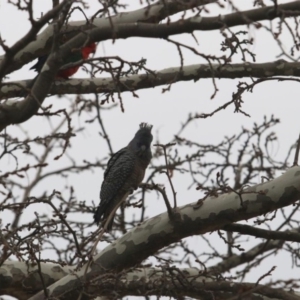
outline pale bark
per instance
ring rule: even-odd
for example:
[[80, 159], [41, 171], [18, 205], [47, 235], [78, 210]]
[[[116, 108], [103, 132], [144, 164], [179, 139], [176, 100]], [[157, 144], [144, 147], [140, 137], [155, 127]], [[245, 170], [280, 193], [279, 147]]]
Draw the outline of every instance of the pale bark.
[[[194, 30], [212, 30], [219, 29], [223, 27], [230, 27], [242, 25], [247, 25], [251, 23], [266, 20], [271, 20], [279, 17], [283, 15], [286, 17], [292, 16], [296, 16], [300, 14], [300, 1], [294, 1], [284, 4], [278, 5], [278, 9], [274, 11], [274, 6], [269, 6], [250, 10], [242, 12], [238, 12], [226, 15], [211, 17], [197, 17], [188, 19], [183, 21], [166, 24], [160, 24], [159, 29], [163, 31], [164, 36], [186, 32], [191, 32]], [[187, 0], [178, 2], [170, 0], [168, 1], [159, 1], [153, 4], [134, 11], [119, 14], [109, 19], [95, 18], [91, 24], [86, 24], [85, 20], [82, 21], [70, 22], [64, 32], [72, 31], [72, 36], [82, 30], [89, 30], [92, 28], [104, 29], [109, 28], [115, 31], [111, 26], [123, 24], [133, 24], [137, 22], [150, 23], [158, 23], [167, 17], [182, 11], [195, 7], [201, 6], [210, 3], [216, 2], [216, 0], [203, 0], [191, 1]], [[18, 69], [25, 64], [39, 56], [47, 53], [50, 51], [53, 35], [53, 26], [49, 25], [37, 38], [17, 53], [7, 70], [6, 74]], [[144, 32], [140, 32], [140, 36], [151, 36], [145, 29]], [[152, 37], [161, 37], [160, 33], [156, 33]], [[4, 57], [0, 55], [0, 66]], [[109, 38], [116, 38], [111, 33]], [[153, 27], [147, 27], [152, 30]], [[75, 30], [77, 27], [78, 31]]]
[[[42, 285], [38, 271], [38, 267], [37, 264], [32, 264], [24, 262], [14, 261], [6, 261], [0, 268], [0, 295], [9, 295], [15, 297], [20, 300], [24, 300], [28, 299], [30, 294], [35, 293], [43, 289], [43, 285]], [[62, 266], [58, 264], [44, 263], [40, 263], [41, 271], [45, 285], [48, 286], [59, 280], [67, 275], [71, 273], [74, 267], [70, 266]]]
[[[66, 81], [55, 81], [49, 91], [49, 95], [78, 94], [103, 93], [115, 93], [129, 91], [136, 91], [141, 89], [152, 88], [159, 86], [172, 84], [183, 81], [196, 81], [200, 79], [214, 78], [218, 79], [254, 78], [271, 78], [275, 76], [281, 76], [281, 80], [285, 78], [288, 80], [291, 76], [296, 77], [300, 77], [300, 62], [289, 62], [282, 60], [265, 63], [250, 63], [234, 64], [222, 66], [219, 64], [202, 64], [173, 67], [157, 71], [152, 74], [140, 74], [124, 77], [117, 81], [110, 77], [94, 78], [87, 79], [87, 78], [70, 79]], [[26, 88], [30, 83], [29, 79], [22, 81], [5, 83], [0, 90], [0, 99], [26, 96]]]
[[[76, 299], [80, 293], [84, 282], [88, 282], [98, 276], [109, 273], [119, 272], [125, 270], [138, 264], [151, 255], [156, 253], [160, 249], [185, 237], [221, 229], [224, 225], [252, 218], [292, 204], [298, 200], [300, 196], [300, 167], [296, 166], [291, 168], [283, 175], [271, 181], [254, 186], [242, 192], [240, 196], [233, 192], [215, 197], [208, 197], [201, 206], [196, 203], [192, 203], [177, 209], [176, 214], [176, 221], [170, 221], [167, 212], [159, 215], [141, 224], [107, 247], [94, 257], [94, 262], [85, 276], [85, 266], [74, 275], [68, 275], [48, 288], [49, 296], [58, 297], [62, 297], [59, 299]], [[41, 292], [29, 299], [33, 300], [43, 299], [45, 293]], [[82, 299], [90, 298], [84, 293]], [[84, 292], [89, 292], [89, 286]]]
[[[262, 299], [266, 300], [273, 299], [283, 299], [300, 300], [299, 293], [295, 292], [289, 292], [278, 288], [250, 283], [241, 283], [230, 281], [217, 280], [212, 276], [200, 271], [196, 268], [175, 268], [166, 266], [161, 268], [139, 268], [121, 274], [117, 277], [103, 275], [95, 278], [89, 283], [89, 288], [90, 298], [96, 297], [96, 295], [121, 297], [128, 296], [161, 295], [175, 297], [192, 297], [196, 299], [211, 299], [212, 294], [219, 299], [227, 299], [237, 294], [244, 299]], [[6, 294], [17, 297], [19, 300], [28, 299], [29, 295], [38, 290], [42, 289], [42, 284], [38, 272], [38, 267], [22, 262], [13, 262], [11, 261], [4, 264], [0, 269], [0, 290], [1, 294]], [[47, 287], [52, 283], [59, 280], [72, 272], [72, 268], [48, 263], [41, 263], [41, 272], [43, 276], [44, 283]]]
[[[64, 59], [69, 55], [72, 49], [77, 49], [90, 42], [102, 41], [112, 39], [138, 37], [166, 38], [171, 35], [182, 33], [191, 33], [196, 30], [208, 30], [217, 29], [227, 26], [247, 25], [253, 22], [268, 20], [283, 16], [288, 17], [300, 14], [300, 1], [296, 1], [279, 5], [276, 11], [272, 6], [211, 18], [196, 17], [167, 24], [148, 24], [158, 22], [173, 14], [198, 6], [214, 2], [214, 0], [206, 0], [175, 2], [170, 0], [156, 3], [135, 11], [114, 16], [111, 20], [95, 18], [92, 23], [87, 24], [82, 21], [71, 23], [63, 30], [64, 36], [71, 32], [70, 40], [62, 46], [49, 57], [42, 71], [31, 88], [31, 84], [21, 92], [29, 94], [25, 99], [14, 103], [5, 102], [0, 105], [0, 131], [9, 125], [21, 123], [29, 119], [38, 111], [49, 92], [58, 69], [62, 67]], [[28, 39], [21, 50], [9, 56], [0, 57], [0, 72], [2, 70], [2, 75], [12, 72], [40, 55], [49, 53], [53, 36], [53, 26], [49, 25], [45, 31], [38, 36], [34, 42], [27, 43], [34, 38]], [[205, 76], [218, 77], [218, 70], [206, 67], [203, 71], [210, 74]], [[197, 77], [195, 68], [188, 68], [188, 77]], [[165, 78], [164, 82], [172, 83], [176, 80], [173, 73], [177, 70], [171, 72], [171, 77]], [[73, 93], [81, 93], [76, 82], [73, 86]], [[243, 75], [251, 73], [247, 67], [241, 67]], [[154, 79], [151, 83], [153, 87], [161, 84]], [[271, 72], [268, 76], [266, 71], [262, 71], [266, 77], [273, 76]], [[97, 86], [97, 90], [90, 88], [94, 92], [102, 92]], [[7, 97], [0, 93], [0, 99]], [[181, 80], [190, 80], [186, 76]], [[227, 73], [230, 72], [230, 67], [227, 67]], [[140, 76], [135, 80], [140, 82]], [[9, 65], [5, 62], [9, 58]], [[125, 82], [125, 87], [128, 80], [126, 77]], [[114, 86], [119, 83], [113, 82]], [[70, 2], [66, 1], [68, 7]]]
[[[186, 0], [180, 3], [171, 1], [158, 2], [154, 4], [132, 12], [117, 15], [111, 19], [99, 19], [95, 18], [92, 23], [88, 24], [84, 21], [70, 23], [63, 31], [64, 36], [71, 32], [70, 40], [62, 46], [49, 57], [38, 77], [23, 90], [27, 96], [25, 99], [15, 102], [5, 102], [0, 105], [0, 132], [9, 125], [21, 123], [29, 119], [38, 111], [47, 95], [59, 68], [63, 66], [63, 62], [70, 53], [72, 49], [78, 49], [89, 42], [99, 41], [114, 38], [116, 33], [122, 29], [124, 36], [130, 36], [130, 28], [132, 27], [140, 29], [136, 22], [158, 22], [168, 16], [195, 6], [203, 5], [217, 0], [200, 0], [191, 2]], [[33, 42], [24, 44], [24, 48], [11, 56], [4, 56], [0, 57], [0, 72], [2, 67], [2, 75], [8, 74], [37, 57], [44, 54], [49, 53], [53, 41], [54, 25], [49, 25]], [[126, 22], [135, 23], [132, 25], [119, 29], [120, 24]], [[7, 57], [9, 57], [9, 67], [6, 62]], [[71, 1], [65, 1], [69, 6]]]
[[[193, 7], [200, 6], [210, 3], [216, 2], [218, 0], [198, 0], [194, 1], [186, 0], [178, 2], [171, 0], [166, 1], [158, 1], [153, 4], [134, 11], [126, 12], [111, 17], [111, 19], [95, 18], [91, 23], [87, 24], [86, 20], [70, 22], [67, 27], [63, 29], [64, 35], [65, 35], [71, 32], [70, 36], [74, 36], [83, 31], [87, 31], [93, 28], [108, 28], [112, 29], [115, 25], [122, 24], [126, 24], [139, 22], [152, 23], [157, 23], [169, 16]], [[41, 34], [37, 35], [36, 39], [27, 45], [17, 53], [4, 74], [7, 74], [18, 69], [39, 56], [49, 53], [52, 46], [54, 27], [50, 24]], [[6, 56], [0, 56], [0, 67], [3, 60]], [[113, 34], [111, 34], [109, 38], [113, 38]]]

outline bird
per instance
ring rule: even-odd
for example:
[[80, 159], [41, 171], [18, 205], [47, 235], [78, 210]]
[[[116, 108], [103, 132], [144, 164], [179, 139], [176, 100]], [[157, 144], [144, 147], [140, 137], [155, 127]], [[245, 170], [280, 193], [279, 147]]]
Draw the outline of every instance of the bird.
[[146, 169], [150, 162], [152, 157], [151, 144], [153, 137], [151, 133], [152, 125], [145, 123], [141, 123], [138, 130], [133, 138], [126, 147], [122, 148], [111, 157], [107, 164], [100, 192], [100, 203], [94, 214], [94, 220], [98, 226], [101, 221], [101, 226], [105, 228], [105, 224], [107, 223], [106, 228], [107, 232], [111, 231], [116, 210], [131, 193], [138, 188], [144, 177]]
[[[94, 43], [90, 43], [84, 47], [79, 51], [74, 52], [70, 55], [69, 55], [65, 61], [64, 65], [70, 64], [71, 63], [75, 63], [79, 61], [88, 59], [90, 55], [90, 54], [95, 53], [96, 49], [96, 44]], [[76, 66], [75, 66], [64, 69], [59, 70], [56, 76], [58, 78], [67, 79], [71, 76], [75, 74], [78, 70], [80, 66], [78, 65]], [[30, 68], [30, 70], [34, 70], [39, 73], [41, 70], [48, 57], [48, 55], [44, 55], [40, 57], [39, 56], [37, 63]]]

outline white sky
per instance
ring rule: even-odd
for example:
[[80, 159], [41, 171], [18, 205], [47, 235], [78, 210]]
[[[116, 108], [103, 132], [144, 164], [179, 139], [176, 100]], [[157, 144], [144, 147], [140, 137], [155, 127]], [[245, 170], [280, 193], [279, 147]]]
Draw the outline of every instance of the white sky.
[[[161, 93], [162, 87], [138, 91], [139, 98], [134, 98], [131, 93], [122, 93], [125, 110], [125, 114], [118, 109], [103, 113], [103, 118], [115, 151], [126, 145], [136, 131], [140, 122], [145, 121], [154, 125], [153, 133], [159, 130], [159, 139], [161, 143], [167, 143], [179, 130], [180, 122], [184, 122], [190, 112], [195, 113], [210, 112], [231, 99], [232, 93], [236, 91], [236, 85], [239, 80], [217, 80], [219, 91], [215, 99], [210, 100], [213, 90], [212, 80], [208, 79], [196, 81], [175, 83], [169, 92]], [[233, 113], [233, 106], [208, 119], [199, 119], [186, 133], [203, 144], [220, 142], [225, 135], [229, 136], [239, 132], [241, 127], [251, 128], [254, 122], [261, 123], [265, 114], [269, 117], [273, 114], [282, 121], [275, 129], [280, 141], [274, 149], [274, 157], [279, 160], [285, 157], [287, 150], [296, 139], [299, 133], [299, 94], [297, 82], [283, 82], [267, 82], [256, 86], [253, 93], [244, 94], [243, 98], [245, 102], [243, 108], [252, 118]], [[118, 55], [124, 59], [131, 61], [137, 61], [142, 58], [147, 58], [147, 67], [158, 70], [173, 66], [179, 66], [180, 60], [176, 47], [164, 41], [152, 39], [130, 38], [126, 40], [117, 40], [114, 44], [110, 41], [99, 44], [96, 56], [111, 56]], [[0, 2], [0, 34], [7, 44], [11, 45], [27, 32], [30, 25], [26, 13], [19, 12], [5, 1]], [[79, 134], [73, 139], [71, 153], [78, 161], [86, 159], [92, 162], [96, 156], [100, 158], [108, 155], [108, 150], [104, 140], [98, 136], [99, 127], [91, 126], [84, 134]], [[98, 171], [92, 174], [88, 174], [83, 178], [75, 175], [68, 178], [67, 183], [74, 186], [77, 198], [89, 202], [93, 200], [98, 203], [99, 192], [102, 176]], [[252, 28], [251, 33], [255, 40], [254, 45], [248, 47], [257, 54], [257, 62], [267, 62], [276, 60], [280, 50], [264, 30], [254, 31]], [[196, 33], [199, 43], [198, 47], [190, 36], [186, 35], [175, 36], [177, 40], [194, 47], [201, 52], [213, 54], [220, 54], [220, 47], [221, 37], [218, 31]], [[269, 265], [262, 265], [259, 274], [250, 274], [246, 280], [254, 282], [273, 265], [278, 265], [273, 278], [282, 278], [282, 274], [286, 274], [288, 279], [292, 274], [290, 259], [279, 255], [275, 261], [269, 261]], [[179, 206], [199, 199], [199, 194], [191, 190], [187, 191], [187, 187], [190, 183], [190, 178], [185, 181], [175, 176], [174, 180], [178, 196]], [[25, 130], [29, 132], [32, 137], [45, 135], [50, 131], [47, 120], [41, 117], [34, 117], [20, 126]], [[33, 192], [38, 196], [46, 189], [50, 191], [61, 189], [67, 184], [60, 179], [52, 178], [41, 183]], [[16, 80], [32, 78], [36, 75], [29, 69], [32, 63], [25, 66], [20, 70], [10, 75], [10, 80]], [[149, 208], [149, 215], [153, 216], [166, 210], [162, 200], [158, 200], [154, 197], [153, 202], [147, 204]], [[34, 10], [35, 16], [45, 13], [53, 1], [34, 1]], [[185, 65], [205, 62], [190, 52], [185, 51], [184, 60]], [[52, 97], [45, 101], [45, 106], [52, 104], [57, 109], [66, 105], [68, 101]], [[13, 160], [7, 159], [0, 162], [1, 171], [5, 172], [14, 168]], [[90, 0], [91, 9], [86, 11], [88, 17], [100, 8], [96, 0]], [[56, 161], [50, 159], [51, 164], [49, 168], [56, 169], [68, 161], [63, 159]], [[246, 7], [251, 8], [252, 0], [236, 1], [240, 8]], [[190, 247], [201, 247], [202, 240], [198, 238], [191, 242]], [[216, 5], [210, 5], [211, 15], [216, 15], [220, 11]], [[0, 216], [5, 224], [11, 220], [10, 215]], [[9, 126], [8, 133], [21, 132], [13, 126]], [[32, 211], [26, 211], [23, 222], [32, 216]], [[77, 126], [86, 118], [82, 118], [80, 122], [74, 117], [72, 125]], [[71, 20], [81, 20], [82, 17], [78, 11]], [[50, 212], [50, 208], [41, 205], [36, 209]], [[132, 1], [131, 9], [138, 8], [139, 1]], [[85, 76], [84, 72], [79, 72], [74, 77], [81, 77]], [[235, 27], [231, 30], [237, 33], [241, 28]], [[222, 13], [228, 13], [232, 10], [227, 7]], [[166, 182], [163, 174], [159, 183]], [[286, 41], [290, 44], [290, 37], [285, 35]], [[86, 221], [92, 221], [91, 215]], [[57, 153], [53, 153], [52, 157], [56, 157]], [[27, 161], [19, 164], [26, 165]], [[220, 243], [218, 237], [215, 242]], [[267, 1], [271, 5], [273, 1]], [[281, 3], [289, 1], [277, 1]]]

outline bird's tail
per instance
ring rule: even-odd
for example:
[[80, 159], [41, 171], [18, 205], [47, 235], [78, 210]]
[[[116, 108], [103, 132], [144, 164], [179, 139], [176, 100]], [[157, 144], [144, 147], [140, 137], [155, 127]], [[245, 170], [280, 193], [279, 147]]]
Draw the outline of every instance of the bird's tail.
[[30, 70], [33, 70], [37, 72], [37, 73], [41, 73], [40, 72], [48, 57], [48, 55], [44, 55], [40, 57], [39, 57], [36, 64], [31, 67]]
[[102, 218], [103, 212], [103, 210], [101, 206], [98, 206], [95, 212], [93, 217], [96, 224], [99, 225], [100, 222]]
[[[114, 216], [112, 216], [112, 218], [108, 224], [107, 225], [107, 230], [109, 233], [112, 229], [112, 228], [114, 221]], [[106, 221], [106, 220], [102, 223], [104, 228]]]
[[[106, 226], [106, 229], [108, 232], [112, 230], [112, 228], [114, 220], [114, 214], [112, 215], [111, 216], [111, 211], [109, 211], [110, 213], [108, 214], [105, 213], [105, 211], [103, 211], [103, 207], [99, 206], [98, 207], [95, 213], [94, 214], [94, 220], [97, 225], [99, 225], [101, 222], [101, 227], [105, 228], [105, 224]], [[109, 223], [106, 225], [107, 220], [108, 220], [109, 217], [110, 219]]]

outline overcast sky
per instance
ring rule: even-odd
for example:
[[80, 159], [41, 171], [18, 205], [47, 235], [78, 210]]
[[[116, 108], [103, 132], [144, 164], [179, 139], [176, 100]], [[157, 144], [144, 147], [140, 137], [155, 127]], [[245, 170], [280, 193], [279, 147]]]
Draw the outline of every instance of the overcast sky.
[[[168, 92], [162, 93], [162, 87], [137, 91], [138, 99], [127, 92], [122, 94], [125, 108], [125, 114], [119, 108], [102, 113], [115, 152], [126, 145], [134, 135], [140, 122], [148, 122], [153, 125], [155, 140], [159, 130], [159, 142], [168, 143], [180, 128], [180, 123], [185, 121], [189, 113], [208, 113], [231, 99], [232, 93], [236, 91], [236, 85], [239, 80], [216, 80], [219, 91], [214, 99], [209, 99], [215, 90], [210, 79], [196, 81], [175, 83]], [[264, 115], [270, 116], [273, 114], [282, 121], [275, 129], [280, 141], [274, 144], [274, 158], [279, 160], [285, 157], [287, 150], [296, 139], [299, 133], [299, 88], [297, 82], [273, 82], [259, 84], [252, 93], [244, 94], [244, 109], [251, 117], [233, 113], [234, 107], [230, 107], [211, 118], [200, 119], [187, 129], [186, 135], [203, 144], [220, 142], [225, 134], [229, 136], [239, 132], [241, 127], [251, 128], [254, 122], [262, 122]], [[162, 40], [133, 38], [125, 40], [110, 41], [99, 43], [96, 56], [112, 56], [117, 55], [128, 61], [137, 61], [143, 58], [147, 58], [147, 67], [154, 70], [159, 70], [180, 65], [180, 59], [176, 47]], [[27, 32], [30, 26], [26, 13], [18, 11], [4, 0], [0, 3], [0, 34], [7, 44], [11, 45]], [[78, 160], [87, 159], [92, 162], [95, 157], [106, 157], [109, 152], [104, 140], [98, 136], [99, 127], [91, 127], [82, 134], [78, 134], [72, 143], [71, 154]], [[79, 200], [98, 202], [102, 174], [100, 171], [89, 175], [83, 179], [78, 176], [69, 177], [67, 183], [75, 186], [76, 195]], [[254, 44], [248, 47], [257, 54], [256, 62], [267, 62], [276, 60], [280, 50], [269, 34], [263, 29], [256, 31], [252, 28], [249, 33], [255, 38]], [[218, 31], [194, 33], [199, 41], [199, 47], [190, 35], [182, 35], [172, 38], [189, 45], [207, 54], [220, 55], [220, 43], [222, 38]], [[185, 181], [175, 176], [174, 180], [180, 205], [195, 201], [200, 197], [195, 190], [186, 190], [190, 182], [189, 178]], [[47, 119], [41, 117], [33, 117], [21, 125], [22, 129], [29, 132], [32, 137], [46, 134], [50, 130]], [[275, 263], [279, 265], [273, 274], [275, 279], [291, 271], [290, 260], [279, 255], [277, 261], [263, 266], [262, 274], [271, 268]], [[66, 183], [54, 178], [40, 184], [34, 192], [38, 195], [44, 190], [63, 189]], [[34, 62], [11, 74], [9, 80], [17, 80], [33, 78], [36, 74], [29, 69]], [[153, 202], [149, 203], [149, 216], [153, 216], [166, 210], [161, 199], [157, 201], [154, 196]], [[49, 9], [52, 1], [34, 1], [34, 12], [36, 18]], [[188, 51], [184, 51], [184, 65], [206, 63], [207, 62]], [[68, 96], [69, 101], [52, 97], [47, 99], [44, 105], [53, 104], [54, 110], [62, 107], [72, 100], [73, 96]], [[0, 168], [3, 173], [15, 168], [13, 160], [8, 158], [0, 161]], [[87, 16], [91, 16], [99, 7], [96, 0], [89, 0], [91, 8], [85, 11]], [[239, 8], [251, 8], [252, 1], [236, 1]], [[209, 6], [211, 16], [219, 14], [221, 10], [215, 5]], [[51, 168], [56, 169], [63, 164], [65, 160], [51, 161]], [[71, 20], [83, 20], [82, 14], [76, 11]], [[140, 1], [130, 1], [132, 3], [128, 10], [138, 8]], [[15, 134], [21, 130], [10, 125], [8, 132]], [[23, 221], [32, 217], [33, 211], [26, 211]], [[0, 216], [5, 224], [11, 220], [10, 215]], [[223, 15], [232, 11], [224, 1], [225, 7], [222, 11]], [[78, 126], [83, 119], [73, 118], [73, 126]], [[50, 212], [50, 208], [41, 205], [38, 209]], [[290, 44], [292, 39], [285, 33], [286, 43]], [[81, 71], [74, 77], [86, 77], [85, 73]], [[255, 281], [257, 277], [250, 274], [247, 280]], [[241, 62], [239, 55], [233, 62]], [[162, 175], [161, 183], [167, 182]], [[242, 28], [235, 27], [234, 33]], [[192, 243], [198, 243], [202, 240], [198, 239]], [[177, 15], [172, 18], [173, 20], [181, 16]], [[274, 2], [268, 0], [269, 6]], [[58, 153], [53, 153], [54, 158]], [[257, 178], [257, 184], [261, 179]], [[288, 1], [277, 1], [281, 3]]]

